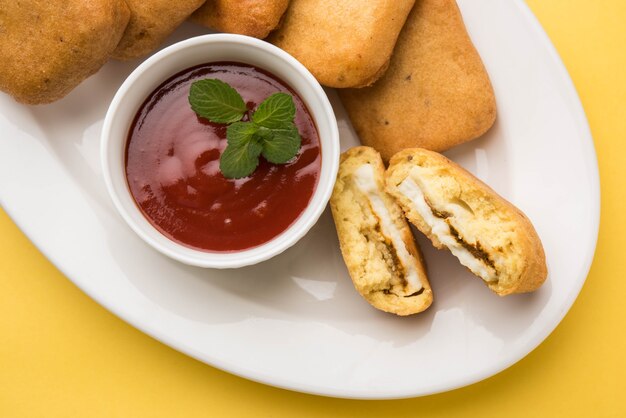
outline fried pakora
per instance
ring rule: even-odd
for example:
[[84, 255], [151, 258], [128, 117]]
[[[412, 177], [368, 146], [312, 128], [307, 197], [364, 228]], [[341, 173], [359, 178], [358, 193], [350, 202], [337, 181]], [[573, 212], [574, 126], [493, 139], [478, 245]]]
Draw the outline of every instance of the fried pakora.
[[128, 60], [144, 56], [157, 49], [170, 34], [199, 7], [203, 4], [205, 0], [125, 0], [131, 11], [130, 21], [119, 44], [112, 55], [115, 59]]
[[12, 95], [17, 101], [29, 104], [40, 104], [52, 102], [65, 96], [82, 81], [99, 70], [116, 47], [129, 20], [130, 12], [124, 0], [61, 1], [27, 0], [16, 1], [10, 0], [0, 0], [0, 86], [0, 90]]
[[262, 39], [268, 36], [271, 31], [276, 28], [289, 4], [289, 0], [209, 0], [190, 17], [191, 21], [222, 32], [241, 34], [256, 37]]
[[377, 80], [386, 69], [398, 36], [415, 0], [292, 0], [279, 28], [271, 34], [268, 40], [288, 52], [305, 65], [322, 85], [341, 88], [368, 86]]

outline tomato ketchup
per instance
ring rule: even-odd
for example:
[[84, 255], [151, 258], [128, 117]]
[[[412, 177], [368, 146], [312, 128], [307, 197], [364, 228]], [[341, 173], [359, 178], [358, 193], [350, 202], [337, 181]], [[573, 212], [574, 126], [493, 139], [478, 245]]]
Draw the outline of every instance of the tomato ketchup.
[[[301, 98], [285, 83], [271, 74], [258, 68], [240, 63], [220, 62], [192, 67], [173, 76], [157, 88], [145, 101], [135, 116], [128, 135], [125, 163], [128, 185], [136, 203], [147, 219], [163, 234], [178, 243], [199, 250], [214, 252], [231, 252], [252, 248], [268, 242], [283, 232], [298, 219], [307, 206], [316, 188], [321, 168], [321, 147], [315, 123]], [[250, 176], [240, 179], [226, 179], [219, 170], [219, 158], [226, 146], [226, 125], [216, 124], [196, 115], [189, 105], [188, 98], [191, 83], [206, 78], [215, 78], [228, 83], [242, 96], [250, 113], [272, 93], [283, 92], [291, 94], [296, 108], [295, 122], [302, 139], [302, 146], [297, 156], [287, 164], [278, 165], [269, 163], [261, 157], [259, 166]]]

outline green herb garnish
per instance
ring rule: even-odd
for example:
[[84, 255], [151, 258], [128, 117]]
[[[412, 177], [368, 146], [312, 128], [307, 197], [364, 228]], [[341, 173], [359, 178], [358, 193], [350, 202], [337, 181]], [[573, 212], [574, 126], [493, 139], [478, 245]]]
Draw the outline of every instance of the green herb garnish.
[[189, 103], [196, 114], [214, 123], [229, 124], [227, 131], [227, 146], [220, 158], [220, 170], [225, 177], [234, 179], [249, 176], [258, 167], [260, 155], [273, 164], [285, 164], [297, 155], [301, 146], [301, 138], [294, 121], [296, 110], [292, 95], [276, 92], [263, 101], [247, 121], [241, 121], [248, 111], [244, 101], [237, 91], [225, 82], [215, 79], [205, 79], [192, 83], [189, 95]]
[[220, 80], [214, 79], [204, 79], [193, 83], [190, 89], [189, 100], [193, 111], [200, 116], [205, 118], [213, 122], [227, 124], [236, 122], [242, 119], [247, 110], [246, 104], [236, 90], [226, 83]]

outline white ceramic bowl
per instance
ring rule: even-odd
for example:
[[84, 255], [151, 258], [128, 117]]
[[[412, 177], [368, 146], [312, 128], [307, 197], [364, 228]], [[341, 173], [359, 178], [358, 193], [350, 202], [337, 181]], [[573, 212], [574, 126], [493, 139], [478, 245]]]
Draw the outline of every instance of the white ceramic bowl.
[[[277, 255], [293, 245], [309, 231], [323, 212], [330, 197], [337, 173], [340, 149], [337, 123], [330, 103], [321, 86], [305, 67], [284, 51], [266, 42], [246, 36], [227, 34], [212, 34], [186, 40], [173, 45], [152, 56], [134, 70], [121, 86], [110, 105], [103, 125], [101, 149], [104, 177], [110, 195], [116, 208], [127, 223], [144, 241], [162, 253], [183, 263], [202, 267], [223, 268], [232, 268], [255, 264]], [[193, 66], [218, 61], [234, 61], [252, 65], [268, 71], [284, 81], [296, 91], [308, 108], [317, 126], [322, 152], [321, 171], [317, 187], [308, 206], [298, 219], [287, 230], [268, 242], [252, 249], [229, 253], [199, 251], [174, 242], [155, 229], [138, 208], [130, 192], [125, 173], [124, 157], [128, 132], [137, 111], [147, 97], [164, 81], [175, 74]]]

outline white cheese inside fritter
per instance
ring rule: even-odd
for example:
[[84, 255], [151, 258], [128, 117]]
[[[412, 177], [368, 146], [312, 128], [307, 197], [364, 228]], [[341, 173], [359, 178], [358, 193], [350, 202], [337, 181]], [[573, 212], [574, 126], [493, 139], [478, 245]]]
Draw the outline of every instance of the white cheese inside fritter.
[[[442, 244], [449, 248], [453, 255], [459, 259], [460, 263], [469, 269], [484, 280], [488, 282], [497, 280], [496, 273], [493, 268], [487, 266], [483, 260], [477, 258], [460, 243], [451, 232], [450, 226], [445, 220], [434, 215], [432, 209], [428, 204], [421, 188], [412, 177], [419, 178], [419, 167], [414, 167], [409, 176], [398, 185], [398, 190], [402, 193], [412, 202], [413, 208], [423, 219], [426, 224], [430, 227], [432, 232]], [[454, 207], [451, 212], [455, 212]]]
[[354, 173], [354, 177], [355, 183], [360, 191], [367, 197], [374, 213], [380, 221], [381, 231], [391, 242], [395, 248], [398, 258], [404, 267], [405, 277], [410, 293], [416, 292], [422, 289], [422, 285], [419, 279], [417, 267], [414, 257], [409, 253], [403, 240], [400, 232], [394, 223], [386, 206], [380, 194], [380, 189], [376, 182], [375, 177], [374, 168], [369, 164], [362, 164]]

